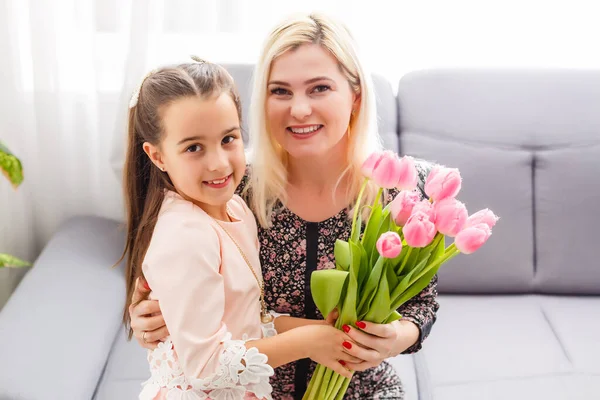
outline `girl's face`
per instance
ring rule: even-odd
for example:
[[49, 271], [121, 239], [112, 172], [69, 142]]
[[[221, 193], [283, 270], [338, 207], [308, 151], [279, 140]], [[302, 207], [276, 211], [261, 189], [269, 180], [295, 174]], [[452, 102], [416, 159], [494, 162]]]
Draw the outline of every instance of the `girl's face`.
[[245, 172], [245, 157], [237, 109], [232, 99], [226, 92], [206, 99], [195, 97], [188, 97], [180, 99], [160, 110], [164, 132], [163, 139], [158, 148], [146, 142], [143, 148], [157, 166], [165, 169], [179, 194], [197, 204], [209, 214], [218, 215], [233, 195]]
[[342, 73], [335, 57], [319, 45], [306, 44], [285, 53], [274, 60], [268, 81], [266, 108], [267, 124], [273, 137], [291, 157], [298, 159], [317, 156], [326, 156], [333, 151], [345, 151], [347, 142], [345, 138], [353, 108], [358, 106], [357, 97], [351, 89], [348, 81]]

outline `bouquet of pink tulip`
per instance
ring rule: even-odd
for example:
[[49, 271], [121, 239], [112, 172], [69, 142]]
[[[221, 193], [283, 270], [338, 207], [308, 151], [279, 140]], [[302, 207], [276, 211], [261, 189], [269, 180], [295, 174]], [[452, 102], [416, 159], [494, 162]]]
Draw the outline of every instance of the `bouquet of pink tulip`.
[[[418, 175], [413, 159], [406, 156], [400, 159], [396, 154], [386, 151], [372, 154], [363, 164], [362, 169], [365, 181], [359, 193], [353, 216], [352, 231], [348, 241], [337, 240], [334, 248], [336, 269], [316, 271], [311, 275], [311, 288], [315, 304], [325, 317], [336, 308], [340, 313], [335, 325], [339, 330], [344, 325], [355, 325], [357, 321], [367, 321], [377, 323], [389, 323], [402, 317], [396, 310], [428, 286], [441, 265], [460, 253], [471, 254], [487, 241], [498, 218], [488, 208], [469, 216], [465, 205], [456, 199], [462, 183], [462, 179], [458, 170], [436, 166], [429, 173], [424, 188], [429, 200], [421, 200], [416, 190]], [[333, 400], [342, 399], [350, 380], [319, 364], [312, 377], [303, 399]], [[362, 206], [361, 201], [369, 179], [374, 181], [380, 189], [373, 204]], [[393, 200], [384, 207], [381, 201], [383, 190], [393, 188], [400, 190]], [[364, 207], [370, 208], [369, 216], [365, 222], [362, 236], [361, 214]], [[445, 236], [454, 237], [454, 242], [446, 248]]]

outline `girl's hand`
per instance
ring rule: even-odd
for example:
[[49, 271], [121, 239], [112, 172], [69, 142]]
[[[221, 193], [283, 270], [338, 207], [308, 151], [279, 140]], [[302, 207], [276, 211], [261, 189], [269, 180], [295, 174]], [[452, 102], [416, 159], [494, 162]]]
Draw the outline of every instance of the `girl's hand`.
[[344, 343], [349, 343], [350, 339], [348, 335], [332, 326], [324, 325], [307, 325], [297, 329], [303, 339], [301, 344], [307, 351], [308, 357], [314, 361], [327, 367], [333, 370], [339, 374], [348, 378], [352, 378], [352, 372], [344, 366], [351, 363], [359, 365], [365, 361], [353, 356], [345, 351]]
[[420, 331], [417, 325], [407, 320], [400, 320], [387, 324], [377, 324], [369, 322], [357, 322], [356, 324], [360, 329], [356, 327], [344, 326], [345, 330], [354, 343], [350, 349], [344, 349], [347, 353], [364, 361], [357, 363], [350, 362], [346, 366], [355, 371], [362, 371], [377, 366], [386, 359], [398, 355], [416, 343], [420, 335]]
[[169, 334], [157, 300], [142, 300], [150, 290], [146, 282], [143, 278], [138, 278], [134, 292], [132, 296], [132, 303], [129, 308], [129, 312], [131, 320], [131, 327], [133, 331], [133, 335], [141, 346], [148, 349], [153, 349], [157, 347], [159, 342], [164, 341]]

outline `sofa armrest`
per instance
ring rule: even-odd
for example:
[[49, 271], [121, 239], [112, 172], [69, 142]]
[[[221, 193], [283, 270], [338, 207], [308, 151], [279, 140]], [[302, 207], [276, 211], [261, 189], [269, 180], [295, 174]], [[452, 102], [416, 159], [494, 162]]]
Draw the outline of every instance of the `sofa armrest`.
[[124, 276], [122, 266], [112, 268], [122, 253], [124, 242], [124, 233], [117, 222], [97, 217], [76, 217], [65, 223], [51, 239], [30, 271], [23, 279], [0, 313], [0, 398], [13, 398], [33, 400], [66, 399], [88, 399], [92, 397], [102, 373], [114, 339], [120, 327], [125, 295]]

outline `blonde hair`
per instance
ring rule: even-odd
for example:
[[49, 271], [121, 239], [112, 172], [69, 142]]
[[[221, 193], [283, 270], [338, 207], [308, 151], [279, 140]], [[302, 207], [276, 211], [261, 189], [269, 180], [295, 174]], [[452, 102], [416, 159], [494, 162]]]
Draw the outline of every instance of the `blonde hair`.
[[[313, 13], [309, 15], [299, 15], [293, 16], [279, 24], [270, 34], [264, 44], [261, 57], [255, 68], [250, 114], [252, 115], [249, 128], [251, 144], [251, 159], [252, 171], [249, 186], [250, 204], [261, 226], [269, 227], [274, 206], [278, 200], [286, 204], [287, 166], [287, 153], [275, 140], [271, 134], [266, 120], [266, 109], [267, 87], [273, 61], [286, 52], [292, 51], [305, 44], [316, 44], [321, 46], [332, 54], [338, 62], [341, 71], [347, 79], [353, 92], [360, 97], [360, 106], [351, 118], [348, 129], [348, 166], [340, 176], [334, 189], [332, 195], [343, 178], [347, 178], [349, 199], [357, 198], [363, 179], [359, 169], [370, 152], [381, 149], [381, 144], [377, 130], [375, 101], [372, 80], [359, 61], [355, 42], [347, 28], [341, 23], [321, 14]], [[372, 202], [378, 189], [370, 184], [363, 195], [368, 202]]]

